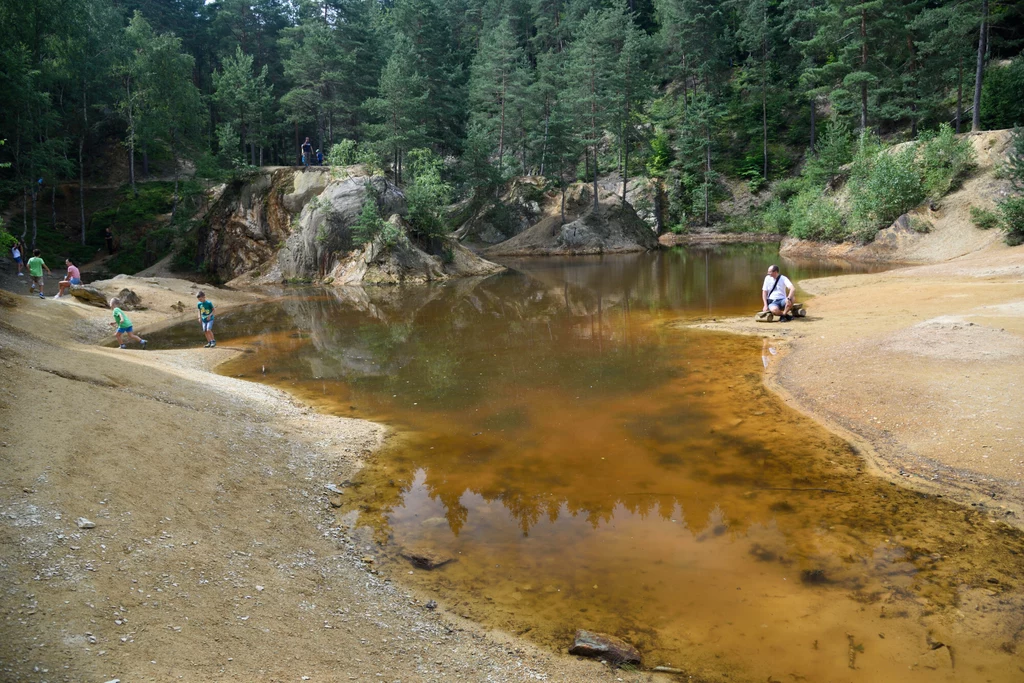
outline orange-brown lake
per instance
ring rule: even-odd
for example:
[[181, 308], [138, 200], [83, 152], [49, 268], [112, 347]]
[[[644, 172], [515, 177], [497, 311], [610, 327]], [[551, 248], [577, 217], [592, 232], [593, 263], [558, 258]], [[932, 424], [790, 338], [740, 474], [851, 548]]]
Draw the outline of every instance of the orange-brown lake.
[[[373, 555], [395, 578], [435, 599], [446, 609], [564, 651], [578, 627], [619, 635], [641, 649], [645, 666], [672, 666], [705, 681], [1024, 681], [1024, 535], [943, 499], [907, 491], [866, 473], [853, 448], [784, 404], [763, 386], [763, 369], [776, 358], [771, 342], [672, 326], [680, 319], [750, 313], [760, 308], [759, 288], [767, 265], [778, 258], [775, 246], [741, 246], [624, 256], [520, 261], [506, 274], [433, 286], [295, 291], [293, 295], [218, 316], [218, 341], [248, 349], [220, 371], [283, 387], [328, 413], [379, 420], [396, 434], [347, 487], [339, 522], [368, 528], [380, 546]], [[413, 568], [400, 554], [412, 550], [450, 556], [455, 560], [431, 572]], [[781, 264], [793, 280], [839, 272], [836, 266]], [[202, 343], [193, 324], [168, 333], [165, 344]]]

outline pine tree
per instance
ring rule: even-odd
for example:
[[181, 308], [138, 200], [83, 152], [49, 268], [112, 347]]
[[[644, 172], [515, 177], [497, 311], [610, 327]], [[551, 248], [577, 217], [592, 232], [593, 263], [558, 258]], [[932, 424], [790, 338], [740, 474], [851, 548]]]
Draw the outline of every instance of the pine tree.
[[411, 41], [401, 33], [394, 38], [393, 51], [382, 71], [378, 88], [378, 96], [367, 101], [365, 106], [378, 122], [367, 126], [367, 133], [390, 158], [397, 183], [402, 183], [402, 165], [404, 152], [424, 144], [427, 138], [424, 121], [428, 112], [429, 85], [417, 69], [417, 57]]
[[508, 130], [513, 110], [524, 107], [527, 73], [524, 53], [513, 34], [509, 20], [506, 18], [484, 36], [470, 70], [469, 93], [472, 110], [471, 119], [478, 133], [492, 136], [496, 141], [498, 176], [503, 175], [505, 153], [508, 140]]
[[272, 101], [271, 87], [267, 82], [268, 69], [265, 65], [256, 73], [254, 66], [254, 58], [237, 47], [234, 56], [225, 60], [221, 69], [214, 73], [213, 78], [215, 90], [213, 100], [226, 121], [230, 123], [240, 136], [240, 148], [243, 154], [249, 153], [250, 163], [256, 164], [256, 148], [266, 141], [266, 125]]

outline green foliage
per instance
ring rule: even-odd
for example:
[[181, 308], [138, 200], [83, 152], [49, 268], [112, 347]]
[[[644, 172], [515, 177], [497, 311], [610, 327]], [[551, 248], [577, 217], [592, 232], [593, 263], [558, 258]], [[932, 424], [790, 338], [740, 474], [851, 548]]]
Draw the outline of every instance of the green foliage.
[[821, 190], [807, 189], [798, 194], [791, 202], [789, 219], [790, 223], [789, 234], [801, 239], [820, 240], [838, 240], [846, 236], [842, 215], [835, 203], [830, 197], [822, 195]]
[[445, 218], [445, 209], [451, 200], [452, 192], [451, 186], [442, 180], [441, 171], [443, 162], [436, 154], [426, 149], [413, 149], [408, 154], [408, 166], [414, 180], [404, 188], [409, 210], [408, 218], [414, 232], [421, 237], [433, 240], [445, 237], [449, 231]]
[[1006, 199], [998, 205], [1001, 217], [1001, 221], [1006, 232], [1006, 243], [1012, 246], [1016, 246], [1024, 243], [1024, 196], [1017, 196]]
[[786, 234], [790, 233], [791, 221], [790, 213], [785, 204], [780, 199], [775, 198], [765, 206], [761, 215], [763, 230], [766, 232], [776, 234]]
[[986, 129], [1001, 129], [1024, 126], [1024, 100], [1021, 96], [1024, 91], [1024, 55], [1020, 55], [1013, 60], [1009, 66], [990, 67], [986, 70], [982, 88], [981, 111], [982, 121]]
[[1000, 227], [1001, 223], [999, 213], [973, 206], [970, 206], [970, 216], [974, 225], [980, 229], [987, 230]]
[[672, 151], [669, 140], [668, 135], [663, 131], [650, 140], [650, 145], [651, 151], [648, 157], [647, 162], [646, 169], [650, 177], [659, 178], [665, 178], [672, 160]]
[[840, 169], [853, 159], [853, 140], [848, 126], [844, 120], [834, 118], [829, 121], [813, 155], [808, 158], [803, 174], [807, 182], [813, 185], [822, 186], [833, 184], [840, 173]]
[[965, 138], [958, 139], [949, 124], [942, 124], [937, 134], [921, 134], [920, 139], [923, 143], [918, 161], [919, 170], [923, 177], [923, 186], [926, 196], [934, 200], [940, 198], [958, 186], [974, 166], [976, 156], [970, 141]]
[[357, 163], [358, 145], [354, 140], [344, 139], [330, 148], [327, 157], [327, 161], [330, 166], [349, 166]]
[[372, 183], [368, 182], [366, 185], [367, 195], [363, 203], [359, 217], [351, 229], [354, 243], [358, 245], [362, 245], [373, 241], [383, 230], [385, 222], [381, 216], [378, 204], [378, 194]]
[[912, 144], [898, 150], [884, 150], [878, 140], [868, 135], [862, 135], [854, 158], [848, 183], [851, 207], [851, 233], [860, 240], [867, 241], [873, 238], [876, 232], [921, 202], [926, 196], [921, 176], [916, 165], [917, 151]]
[[1019, 192], [1024, 192], [1024, 129], [1020, 128], [1015, 128], [1011, 136], [1011, 144], [1005, 169], [1007, 176], [1010, 181], [1012, 186]]

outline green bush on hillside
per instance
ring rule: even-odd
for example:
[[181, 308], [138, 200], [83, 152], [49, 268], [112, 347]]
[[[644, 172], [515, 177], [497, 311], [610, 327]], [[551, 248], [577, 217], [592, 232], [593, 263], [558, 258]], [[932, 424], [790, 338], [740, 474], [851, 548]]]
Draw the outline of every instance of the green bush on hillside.
[[790, 223], [789, 234], [801, 239], [818, 240], [840, 240], [846, 235], [842, 215], [832, 198], [823, 195], [820, 190], [809, 188], [800, 193], [791, 201], [789, 216]]
[[977, 228], [984, 230], [992, 229], [1000, 226], [1000, 218], [998, 213], [977, 207], [971, 205], [970, 210], [970, 216], [973, 223]]
[[917, 151], [912, 144], [898, 151], [883, 152], [879, 141], [863, 136], [854, 159], [848, 183], [851, 204], [850, 235], [864, 241], [870, 241], [880, 228], [885, 227], [901, 215], [919, 204], [925, 197], [924, 185], [916, 163]]
[[1016, 246], [1024, 243], [1024, 196], [1018, 196], [1009, 198], [1000, 203], [999, 208], [1003, 226], [1007, 233], [1005, 239], [1006, 243], [1012, 246]]
[[417, 235], [430, 240], [444, 238], [448, 232], [448, 226], [445, 217], [445, 209], [451, 200], [452, 192], [451, 186], [442, 180], [441, 171], [443, 161], [429, 149], [415, 149], [407, 153], [407, 167], [413, 181], [404, 187], [409, 210], [409, 222]]
[[920, 154], [919, 163], [925, 193], [928, 198], [935, 200], [956, 189], [974, 166], [976, 155], [970, 141], [965, 138], [957, 139], [955, 132], [948, 124], [941, 124], [938, 133], [924, 133], [919, 137], [923, 143]]

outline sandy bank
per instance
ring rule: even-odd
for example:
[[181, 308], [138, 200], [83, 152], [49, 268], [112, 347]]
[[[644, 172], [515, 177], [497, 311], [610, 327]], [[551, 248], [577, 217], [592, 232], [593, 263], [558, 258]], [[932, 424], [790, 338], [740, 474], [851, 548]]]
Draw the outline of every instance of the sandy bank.
[[[229, 348], [158, 352], [122, 351], [94, 345], [110, 335], [107, 311], [70, 301], [46, 301], [0, 292], [0, 581], [0, 676], [3, 680], [134, 681], [197, 680], [426, 681], [656, 681], [650, 674], [612, 672], [599, 664], [556, 655], [500, 633], [487, 633], [447, 611], [447, 595], [415, 596], [375, 572], [375, 544], [334, 518], [324, 484], [344, 482], [384, 437], [384, 429], [369, 422], [317, 415], [276, 389], [212, 374], [212, 367], [235, 352]], [[180, 316], [192, 319], [195, 286], [175, 279], [127, 279], [99, 285], [136, 290], [150, 310], [130, 314], [144, 334]], [[221, 308], [254, 300], [255, 295], [216, 291], [209, 295]], [[438, 611], [427, 610], [423, 602], [432, 597], [440, 603]], [[91, 519], [96, 528], [79, 529], [78, 517]]]
[[812, 297], [808, 318], [791, 323], [757, 324], [751, 318], [699, 322], [698, 327], [785, 339], [786, 354], [769, 369], [767, 382], [793, 405], [859, 446], [876, 472], [911, 487], [948, 496], [1019, 527], [1024, 527], [1024, 427], [1020, 422], [1024, 403], [1024, 249], [993, 245], [987, 249], [946, 263], [898, 269], [880, 274], [839, 276], [801, 282], [798, 287]]

